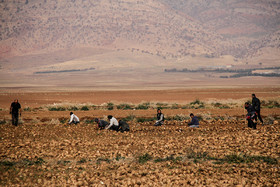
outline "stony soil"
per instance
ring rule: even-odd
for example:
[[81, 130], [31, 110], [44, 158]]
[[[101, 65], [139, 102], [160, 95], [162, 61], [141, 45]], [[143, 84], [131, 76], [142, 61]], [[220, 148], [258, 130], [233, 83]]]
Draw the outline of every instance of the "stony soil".
[[[256, 130], [249, 129], [244, 120], [244, 110], [241, 106], [245, 101], [250, 99], [251, 89], [210, 89], [209, 90], [153, 91], [118, 91], [109, 93], [105, 92], [89, 92], [88, 94], [79, 92], [19, 93], [1, 92], [0, 97], [0, 186], [7, 186], [166, 186], [273, 186], [280, 186], [280, 129], [279, 120], [280, 108], [274, 108], [263, 107], [262, 112], [265, 122], [264, 126], [258, 125]], [[110, 102], [119, 103], [123, 102], [137, 104], [147, 101], [152, 102], [187, 103], [199, 99], [204, 102], [210, 101], [204, 108], [196, 109], [163, 109], [164, 113], [169, 120], [162, 127], [154, 127], [152, 121], [140, 122], [136, 119], [155, 118], [155, 109], [141, 110], [109, 110], [103, 109], [84, 111], [80, 110], [73, 112], [80, 117], [81, 121], [79, 125], [65, 125], [69, 115], [69, 110], [63, 111], [48, 111], [48, 105], [57, 106], [53, 103], [78, 103], [82, 105], [99, 104]], [[97, 129], [93, 119], [97, 117], [103, 118], [110, 113], [119, 119], [130, 117], [135, 118], [129, 121], [131, 132], [120, 133]], [[30, 107], [30, 110], [23, 111], [20, 125], [16, 127], [11, 125], [8, 109], [10, 103], [14, 98], [18, 98], [24, 108]], [[186, 120], [178, 121], [171, 118], [177, 115], [181, 117], [188, 117], [190, 111], [203, 118], [199, 128], [188, 128]], [[263, 99], [267, 100], [272, 99], [279, 100], [279, 88], [271, 88], [267, 89], [257, 89], [255, 93]], [[219, 109], [212, 106], [211, 102], [220, 102], [224, 104], [231, 102], [230, 98], [239, 103], [228, 108]]]
[[60, 186], [72, 185], [79, 186], [132, 186], [136, 185], [145, 186], [197, 185], [230, 186], [236, 185], [249, 186], [280, 186], [280, 153], [279, 149], [280, 143], [280, 126], [276, 120], [273, 125], [258, 126], [258, 130], [253, 130], [246, 127], [244, 122], [235, 120], [228, 121], [214, 120], [208, 123], [202, 122], [201, 127], [195, 129], [187, 127], [185, 121], [170, 121], [160, 127], [153, 127], [151, 122], [137, 123], [131, 122], [131, 131], [123, 133], [102, 130], [97, 130], [95, 124], [63, 125], [56, 120], [36, 123], [32, 121], [16, 127], [9, 124], [0, 125], [0, 184], [4, 186], [18, 185], [25, 186], [47, 186], [51, 185]]

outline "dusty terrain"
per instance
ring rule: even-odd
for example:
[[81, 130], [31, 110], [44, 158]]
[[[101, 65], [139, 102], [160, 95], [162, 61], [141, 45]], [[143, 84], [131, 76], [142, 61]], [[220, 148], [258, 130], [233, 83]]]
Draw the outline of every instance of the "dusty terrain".
[[[0, 98], [1, 117], [0, 134], [0, 184], [4, 186], [20, 185], [25, 186], [47, 186], [51, 185], [62, 186], [68, 185], [85, 186], [167, 186], [175, 185], [194, 186], [202, 185], [225, 186], [230, 185], [251, 186], [279, 186], [280, 169], [279, 134], [280, 127], [279, 122], [279, 88], [254, 88], [255, 93], [266, 103], [273, 100], [274, 104], [270, 106], [264, 104], [262, 114], [265, 122], [264, 126], [258, 125], [256, 130], [249, 129], [244, 120], [244, 109], [241, 107], [244, 101], [250, 100], [251, 89], [238, 88], [230, 89], [215, 89], [147, 91], [81, 92], [30, 92], [2, 91]], [[126, 119], [130, 125], [131, 132], [120, 133], [98, 129], [93, 121], [95, 117], [105, 118], [107, 114], [112, 114], [119, 119]], [[14, 98], [18, 98], [24, 110], [21, 117], [21, 123], [17, 128], [11, 125], [7, 107]], [[167, 120], [164, 126], [154, 127], [155, 108], [160, 104], [167, 108], [163, 109]], [[74, 103], [78, 108], [74, 112], [80, 117], [81, 123], [77, 125], [66, 125], [70, 109]], [[200, 127], [196, 129], [187, 128], [188, 115], [192, 111], [201, 118]], [[118, 109], [118, 104], [127, 103], [137, 106], [144, 102], [150, 102], [150, 107], [146, 109]], [[108, 101], [114, 104], [113, 110], [108, 110]], [[64, 107], [64, 111], [50, 111]], [[82, 110], [81, 106], [86, 106], [90, 110]], [[198, 104], [189, 104], [195, 101], [199, 100]]]

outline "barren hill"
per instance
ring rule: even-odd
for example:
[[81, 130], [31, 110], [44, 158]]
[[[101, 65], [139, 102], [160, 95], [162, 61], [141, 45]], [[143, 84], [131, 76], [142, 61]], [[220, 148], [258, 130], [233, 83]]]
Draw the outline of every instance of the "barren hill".
[[165, 68], [172, 67], [200, 66], [209, 65], [233, 64], [249, 62], [256, 65], [265, 60], [268, 66], [277, 64], [279, 59], [280, 3], [274, 0], [259, 1], [247, 0], [243, 1], [233, 0], [226, 1], [214, 0], [180, 0], [176, 1], [166, 0], [149, 0], [145, 1], [139, 0], [135, 1], [131, 0], [68, 0], [62, 1], [52, 0], [0, 0], [0, 63], [2, 70], [2, 76], [6, 77], [13, 73], [34, 75], [38, 72], [62, 72], [66, 70], [94, 69], [100, 72], [119, 68], [119, 72], [134, 71], [138, 73], [145, 72], [145, 69], [161, 71]]

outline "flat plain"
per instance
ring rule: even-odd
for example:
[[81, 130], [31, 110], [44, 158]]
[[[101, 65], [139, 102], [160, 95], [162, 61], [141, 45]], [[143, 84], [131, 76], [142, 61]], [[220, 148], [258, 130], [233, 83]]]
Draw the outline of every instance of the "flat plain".
[[[28, 91], [2, 90], [0, 94], [0, 184], [4, 186], [18, 185], [23, 186], [168, 186], [174, 185], [191, 186], [279, 186], [280, 170], [280, 158], [279, 146], [280, 139], [279, 110], [279, 87], [256, 87], [254, 88], [220, 88], [161, 90], [100, 91]], [[244, 102], [250, 100], [253, 91], [262, 101], [262, 115], [265, 122], [263, 126], [258, 123], [257, 130], [248, 129], [245, 119], [245, 111], [243, 107]], [[124, 133], [102, 130], [98, 130], [93, 120], [96, 117], [104, 119], [110, 114], [128, 122], [131, 130]], [[9, 105], [15, 98], [19, 99], [23, 110], [19, 126], [15, 127], [10, 124]], [[161, 107], [166, 118], [165, 124], [160, 127], [153, 127], [157, 107]], [[187, 124], [191, 111], [200, 118], [200, 128], [189, 128]], [[77, 125], [67, 125], [70, 110], [80, 117], [81, 123]]]

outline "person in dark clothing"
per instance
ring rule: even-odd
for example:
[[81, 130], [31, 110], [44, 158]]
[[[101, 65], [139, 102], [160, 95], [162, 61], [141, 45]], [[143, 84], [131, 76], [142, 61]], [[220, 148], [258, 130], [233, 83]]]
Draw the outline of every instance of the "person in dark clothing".
[[263, 125], [263, 121], [262, 118], [260, 114], [260, 110], [261, 106], [259, 105], [261, 105], [260, 101], [256, 96], [255, 94], [252, 94], [252, 105], [256, 112], [257, 113], [257, 117], [261, 122]]
[[124, 121], [120, 120], [119, 121], [119, 131], [123, 132], [126, 131], [130, 131], [129, 125]]
[[98, 124], [98, 128], [101, 129], [106, 129], [104, 128], [110, 124], [107, 122], [108, 121], [97, 119], [99, 118], [95, 118], [95, 122]]
[[189, 127], [199, 127], [199, 121], [197, 117], [193, 115], [195, 114], [191, 113], [190, 116], [192, 119], [190, 123], [188, 123]]
[[257, 119], [255, 108], [247, 102], [245, 104], [245, 108], [247, 111], [247, 113], [246, 118], [248, 122], [248, 127], [251, 128], [256, 129], [256, 122], [255, 122]]
[[21, 117], [21, 106], [19, 102], [18, 103], [18, 99], [15, 99], [13, 103], [11, 104], [10, 109], [10, 113], [12, 116], [12, 124], [16, 126], [18, 125], [18, 120], [19, 114]]
[[164, 115], [161, 111], [161, 109], [158, 109], [157, 112], [157, 120], [155, 124], [153, 125], [156, 126], [160, 126], [164, 124]]

